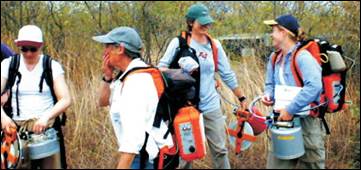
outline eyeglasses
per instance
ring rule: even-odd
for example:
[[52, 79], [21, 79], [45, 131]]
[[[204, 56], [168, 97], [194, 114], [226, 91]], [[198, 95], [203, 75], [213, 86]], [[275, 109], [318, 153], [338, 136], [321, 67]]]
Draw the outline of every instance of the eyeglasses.
[[33, 52], [37, 52], [38, 50], [38, 48], [34, 47], [23, 47], [22, 46], [21, 51], [25, 53], [29, 51]]

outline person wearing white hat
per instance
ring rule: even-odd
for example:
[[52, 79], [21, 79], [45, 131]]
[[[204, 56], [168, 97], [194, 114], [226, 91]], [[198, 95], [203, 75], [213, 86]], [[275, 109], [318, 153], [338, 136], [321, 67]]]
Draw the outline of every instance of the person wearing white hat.
[[[20, 48], [21, 54], [6, 59], [1, 62], [1, 93], [11, 92], [8, 101], [1, 101], [1, 103], [5, 102], [10, 105], [1, 106], [1, 127], [4, 132], [8, 132], [13, 128], [24, 129], [28, 132], [38, 134], [42, 134], [58, 122], [58, 117], [71, 105], [71, 99], [67, 84], [66, 84], [62, 67], [59, 63], [49, 58], [49, 56], [43, 54], [41, 49], [44, 43], [43, 38], [43, 34], [40, 28], [34, 25], [27, 25], [22, 27], [19, 31], [18, 37], [15, 41], [16, 45]], [[62, 154], [58, 153], [38, 160], [25, 161], [20, 168], [46, 168], [44, 169], [66, 168], [64, 164], [64, 158], [60, 159]], [[25, 149], [29, 140], [24, 140]], [[24, 155], [25, 160], [29, 160], [29, 155]], [[11, 63], [16, 63], [17, 67], [12, 67]], [[15, 68], [18, 74], [12, 74]], [[44, 61], [48, 61], [50, 63], [46, 66]]]

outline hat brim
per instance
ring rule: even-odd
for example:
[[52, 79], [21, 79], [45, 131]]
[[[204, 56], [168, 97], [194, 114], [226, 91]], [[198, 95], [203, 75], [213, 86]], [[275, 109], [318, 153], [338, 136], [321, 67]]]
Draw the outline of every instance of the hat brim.
[[93, 40], [98, 42], [101, 43], [107, 44], [108, 43], [117, 43], [112, 40], [106, 35], [102, 35], [100, 36], [96, 36], [92, 37]]
[[266, 20], [264, 21], [263, 22], [263, 23], [270, 26], [277, 25], [279, 24], [274, 20]]
[[212, 17], [208, 15], [207, 16], [203, 16], [196, 19], [201, 25], [205, 25], [214, 23], [214, 21]]
[[15, 42], [18, 47], [25, 46], [29, 46], [39, 48], [44, 44], [41, 42], [29, 41], [19, 40], [15, 40]]

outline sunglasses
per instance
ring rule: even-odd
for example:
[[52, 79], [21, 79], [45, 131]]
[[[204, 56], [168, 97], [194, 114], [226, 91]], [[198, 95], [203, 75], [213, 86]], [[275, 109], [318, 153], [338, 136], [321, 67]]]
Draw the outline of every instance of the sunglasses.
[[38, 48], [34, 47], [23, 47], [22, 46], [21, 51], [25, 53], [29, 51], [33, 52], [37, 52], [38, 50]]

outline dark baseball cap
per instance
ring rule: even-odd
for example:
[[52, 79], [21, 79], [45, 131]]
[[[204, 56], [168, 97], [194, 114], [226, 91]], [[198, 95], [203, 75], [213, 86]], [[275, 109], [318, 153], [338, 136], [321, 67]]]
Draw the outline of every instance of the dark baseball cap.
[[274, 20], [268, 20], [264, 21], [264, 24], [272, 26], [275, 25], [279, 25], [288, 30], [291, 35], [296, 36], [298, 35], [298, 31], [300, 27], [298, 20], [293, 16], [288, 14], [287, 15], [283, 15], [278, 17]]

